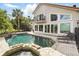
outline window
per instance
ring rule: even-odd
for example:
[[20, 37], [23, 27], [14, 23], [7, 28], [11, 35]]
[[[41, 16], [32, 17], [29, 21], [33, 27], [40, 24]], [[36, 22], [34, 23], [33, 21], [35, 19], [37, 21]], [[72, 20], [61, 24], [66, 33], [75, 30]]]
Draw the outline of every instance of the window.
[[42, 31], [43, 33], [43, 25], [39, 25], [39, 31]]
[[57, 33], [58, 27], [57, 29], [57, 25], [53, 24], [51, 26], [51, 33]]
[[54, 25], [55, 31], [56, 34], [58, 29], [57, 26], [57, 25]]
[[38, 15], [33, 18], [38, 21], [41, 20], [45, 20], [45, 16], [42, 14]]
[[35, 31], [38, 31], [38, 25], [35, 25]]
[[45, 16], [42, 14], [39, 15], [39, 20], [45, 20]]
[[45, 16], [42, 14], [41, 13], [42, 20], [45, 20]]
[[53, 33], [53, 23], [51, 26], [51, 33]]
[[40, 21], [42, 17], [40, 16], [42, 15], [39, 15], [39, 19]]
[[47, 27], [48, 31], [46, 32], [50, 32], [50, 25], [47, 25], [48, 29]]
[[45, 32], [47, 32], [47, 25], [45, 25]]
[[60, 31], [61, 33], [65, 33], [70, 32], [70, 23], [61, 23], [60, 26]]
[[71, 15], [60, 15], [60, 20], [66, 20], [71, 19], [70, 16]]
[[49, 34], [50, 30], [50, 25], [45, 25], [45, 32], [48, 32]]
[[55, 14], [51, 14], [51, 21], [56, 21], [57, 19], [57, 15]]

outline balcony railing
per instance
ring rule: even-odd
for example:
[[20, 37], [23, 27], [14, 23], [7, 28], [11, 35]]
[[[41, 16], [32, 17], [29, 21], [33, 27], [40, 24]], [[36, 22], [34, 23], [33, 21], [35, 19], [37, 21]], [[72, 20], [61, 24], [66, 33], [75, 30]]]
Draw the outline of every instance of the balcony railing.
[[34, 22], [40, 23], [42, 23], [46, 22], [46, 17], [43, 15], [42, 14], [40, 18], [40, 16], [34, 17], [33, 21], [34, 19]]
[[45, 20], [35, 20], [35, 22], [40, 23], [45, 23], [47, 21]]

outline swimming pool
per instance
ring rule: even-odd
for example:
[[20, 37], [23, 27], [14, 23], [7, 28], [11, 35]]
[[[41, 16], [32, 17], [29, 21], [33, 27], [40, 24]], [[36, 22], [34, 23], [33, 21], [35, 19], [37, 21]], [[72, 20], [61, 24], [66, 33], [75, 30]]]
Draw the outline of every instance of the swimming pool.
[[33, 43], [41, 46], [42, 47], [50, 47], [55, 43], [52, 39], [38, 36], [36, 36], [28, 34], [18, 34], [16, 35], [12, 35], [12, 37], [8, 38], [6, 38], [6, 41], [10, 46], [21, 43]]

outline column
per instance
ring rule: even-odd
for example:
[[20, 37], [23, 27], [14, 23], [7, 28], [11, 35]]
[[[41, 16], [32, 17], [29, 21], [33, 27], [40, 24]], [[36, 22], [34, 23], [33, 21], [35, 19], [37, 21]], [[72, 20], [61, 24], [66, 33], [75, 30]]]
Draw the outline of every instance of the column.
[[70, 24], [70, 32], [73, 33], [74, 33], [74, 26], [72, 21]]
[[57, 26], [58, 26], [58, 30], [57, 34], [60, 34], [60, 23], [58, 23]]
[[58, 30], [57, 34], [60, 34], [60, 14], [58, 14], [58, 22], [59, 20], [58, 24], [57, 22]]
[[50, 25], [50, 34], [51, 32], [51, 23]]

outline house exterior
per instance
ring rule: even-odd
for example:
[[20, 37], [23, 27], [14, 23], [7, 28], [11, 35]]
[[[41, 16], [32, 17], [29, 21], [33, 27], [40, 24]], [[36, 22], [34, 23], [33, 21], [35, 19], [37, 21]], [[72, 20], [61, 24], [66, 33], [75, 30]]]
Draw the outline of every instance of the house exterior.
[[38, 4], [38, 5], [34, 11], [33, 14], [34, 16], [33, 21], [34, 19], [33, 25], [34, 33], [50, 34], [53, 35], [64, 35], [69, 32], [74, 33], [75, 27], [77, 27], [79, 22], [78, 19], [79, 21], [79, 7], [78, 9], [75, 5], [71, 7], [67, 6], [58, 5], [45, 3], [42, 3]]

